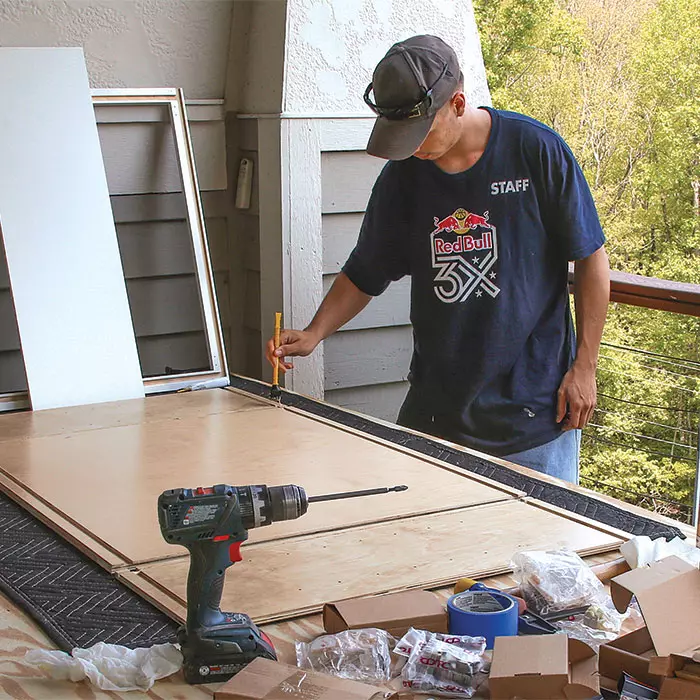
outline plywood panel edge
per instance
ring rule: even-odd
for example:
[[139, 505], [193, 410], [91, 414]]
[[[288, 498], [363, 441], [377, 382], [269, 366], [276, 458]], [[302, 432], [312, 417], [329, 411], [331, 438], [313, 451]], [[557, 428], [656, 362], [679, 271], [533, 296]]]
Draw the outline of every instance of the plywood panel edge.
[[[465, 478], [473, 480], [508, 494], [515, 499], [526, 497], [526, 493], [498, 482], [460, 468], [430, 456], [338, 422], [309, 412], [299, 408], [277, 403], [275, 400], [258, 397], [265, 403], [329, 426], [371, 442], [408, 455]], [[481, 458], [507, 466], [511, 464], [454, 444], [439, 440], [433, 436], [428, 435], [399, 426], [347, 409], [340, 409], [329, 404], [331, 408], [365, 419], [382, 426], [397, 429], [444, 444], [448, 447], [452, 447]], [[247, 397], [256, 396], [235, 387], [226, 387], [225, 390], [240, 394]]]
[[[279, 543], [283, 541], [292, 541], [304, 538], [311, 538], [323, 535], [332, 534], [350, 530], [403, 521], [412, 519], [461, 511], [468, 511], [476, 508], [503, 504], [507, 502], [513, 502], [522, 500], [504, 496], [503, 498], [450, 507], [429, 509], [402, 514], [376, 518], [349, 524], [333, 526], [325, 528], [321, 527], [303, 532], [289, 535], [281, 534], [276, 536], [272, 535], [263, 539], [244, 543], [242, 551], [245, 555], [246, 548], [272, 543]], [[122, 566], [120, 570], [160, 563], [170, 562], [180, 559], [186, 559], [190, 555], [174, 553], [176, 554], [151, 559], [135, 560]]]
[[116, 572], [117, 579], [169, 617], [184, 625], [187, 613], [186, 606], [182, 604], [172, 595], [164, 591], [150, 580], [140, 569], [131, 569]]
[[[410, 456], [438, 467], [467, 479], [478, 482], [505, 493], [515, 500], [524, 498], [526, 494], [522, 491], [450, 464], [439, 459], [385, 439], [364, 432], [360, 430], [305, 411], [296, 407], [284, 406], [283, 408], [291, 412], [330, 426]], [[496, 461], [491, 457], [438, 439], [432, 436], [424, 434], [370, 417], [347, 409], [341, 410], [361, 417], [384, 426], [400, 430], [441, 443], [448, 447], [456, 448], [469, 454], [491, 461]], [[510, 466], [509, 462], [499, 462], [506, 466]]]
[[587, 526], [596, 530], [620, 539], [621, 543], [630, 539], [633, 535], [623, 530], [619, 529], [583, 515], [575, 513], [566, 509], [547, 503], [531, 497], [527, 497], [522, 500], [529, 505], [552, 513]]
[[[83, 411], [90, 415], [93, 422], [82, 426], [60, 426], [41, 433], [27, 435], [18, 433], [8, 436], [0, 435], [0, 443], [6, 443], [16, 441], [35, 440], [102, 430], [113, 430], [138, 425], [144, 425], [179, 420], [181, 416], [174, 416], [175, 408], [168, 414], [147, 416], [144, 412], [138, 419], [119, 419], [123, 422], [112, 423], [95, 418], [103, 407], [109, 408], [115, 404], [125, 403], [129, 401], [136, 401], [142, 403], [156, 401], [177, 396], [187, 397], [192, 391], [183, 391], [179, 392], [152, 394], [144, 398], [98, 404], [92, 404], [53, 409], [42, 410], [43, 418], [52, 411], [63, 412], [74, 412]], [[194, 412], [186, 418], [202, 418], [208, 416], [251, 411], [257, 411], [270, 408], [267, 402], [259, 401], [257, 405], [239, 407], [222, 405], [216, 410], [199, 414]], [[11, 414], [6, 416], [0, 413], [0, 426], [4, 421], [11, 420], [16, 416]], [[257, 400], [256, 396], [238, 392], [242, 396], [253, 402]], [[221, 388], [211, 388], [199, 391], [219, 391]], [[22, 414], [26, 415], [32, 411]]]
[[16, 482], [0, 470], [0, 490], [51, 530], [55, 532], [100, 566], [108, 571], [113, 572], [120, 567], [128, 565], [127, 561], [110, 549], [104, 546], [81, 529]]
[[[430, 456], [332, 420], [309, 412], [299, 408], [281, 404], [274, 400], [256, 396], [236, 387], [226, 387], [225, 390], [248, 397], [255, 396], [268, 405], [277, 406], [288, 411], [381, 445], [416, 458], [423, 461], [466, 478], [473, 480], [508, 494], [518, 500], [526, 496], [525, 492], [513, 488], [498, 482], [452, 465]], [[348, 409], [328, 405], [329, 407], [388, 428], [397, 429], [443, 444], [447, 447], [454, 448], [477, 457], [509, 467], [519, 467], [506, 461], [497, 459], [462, 446], [447, 442], [426, 434], [406, 428]], [[254, 379], [260, 386], [269, 386], [263, 382]], [[313, 401], [318, 401], [299, 393], [298, 395]], [[250, 379], [241, 375], [241, 379]]]
[[[465, 561], [461, 567], [439, 577], [408, 583], [402, 583], [395, 579], [391, 584], [383, 586], [379, 585], [370, 592], [353, 597], [363, 597], [414, 589], [432, 590], [450, 585], [463, 576], [481, 579], [511, 572], [510, 559], [507, 555], [496, 562], [492, 562], [492, 566], [479, 568], [478, 558], [472, 560], [472, 567]], [[158, 571], [165, 572], [157, 563], [155, 568], [146, 567], [117, 572], [118, 576], [128, 581], [130, 586], [171, 616], [180, 619], [185, 602], [181, 594], [167, 588], [163, 582], [158, 580]], [[315, 602], [294, 608], [293, 603], [286, 609], [259, 615], [253, 617], [258, 624], [267, 624], [315, 613], [321, 610], [323, 602]], [[600, 535], [597, 539], [599, 543], [580, 547], [576, 549], [582, 557], [617, 551], [623, 540], [604, 532], [611, 541], [601, 542]], [[510, 506], [506, 503], [482, 505], [481, 508], [515, 508], [521, 511], [529, 508], [537, 508], [538, 504], [531, 502], [522, 502], [521, 506]], [[563, 517], [588, 531], [600, 531], [600, 528], [590, 526], [564, 514]], [[182, 570], [183, 576], [189, 563], [184, 558], [177, 562], [166, 563]], [[314, 539], [314, 535], [306, 534], [292, 538], [297, 541], [301, 541]], [[555, 519], [563, 516], [547, 508], [543, 508]], [[250, 548], [269, 546], [268, 542], [251, 544]], [[343, 529], [345, 530], [361, 529], [361, 525]], [[465, 508], [462, 510], [471, 512], [474, 508]], [[512, 533], [513, 537], [517, 540], [517, 533]]]
[[[165, 590], [151, 579], [147, 571], [139, 569], [131, 569], [117, 572], [117, 577], [135, 592], [143, 597], [171, 618], [183, 624], [186, 617], [186, 606], [180, 598], [173, 593]], [[367, 595], [350, 596], [358, 598], [365, 598], [412, 590], [435, 590], [451, 586], [463, 575], [459, 574], [422, 583], [387, 587]], [[260, 626], [294, 619], [322, 612], [324, 603], [313, 605], [266, 615], [254, 616], [254, 622]], [[503, 566], [465, 571], [464, 575], [475, 580], [481, 580], [513, 572], [512, 566]], [[620, 542], [578, 549], [579, 556], [583, 558], [599, 555], [618, 550]]]
[[[227, 386], [222, 388], [222, 390], [236, 394], [251, 399], [257, 400], [266, 405], [276, 407], [283, 407], [275, 400], [266, 398], [232, 386]], [[271, 386], [262, 382], [256, 382], [263, 386]], [[247, 377], [241, 376], [242, 379], [251, 380]]]

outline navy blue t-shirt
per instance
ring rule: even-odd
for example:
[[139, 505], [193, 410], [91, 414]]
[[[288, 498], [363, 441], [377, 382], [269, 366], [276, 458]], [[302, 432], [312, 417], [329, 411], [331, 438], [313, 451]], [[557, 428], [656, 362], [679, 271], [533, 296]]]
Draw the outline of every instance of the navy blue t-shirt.
[[414, 350], [409, 376], [412, 400], [433, 417], [442, 437], [496, 455], [511, 454], [549, 442], [562, 432], [555, 419], [558, 386], [573, 360], [575, 345], [567, 288], [568, 261], [585, 258], [600, 248], [605, 240], [590, 191], [575, 158], [561, 137], [543, 124], [522, 115], [488, 108], [493, 124], [484, 154], [469, 170], [448, 175], [432, 162], [415, 158], [388, 162], [375, 183], [356, 246], [342, 270], [362, 292], [379, 296], [392, 281], [411, 275], [411, 319], [414, 337]]

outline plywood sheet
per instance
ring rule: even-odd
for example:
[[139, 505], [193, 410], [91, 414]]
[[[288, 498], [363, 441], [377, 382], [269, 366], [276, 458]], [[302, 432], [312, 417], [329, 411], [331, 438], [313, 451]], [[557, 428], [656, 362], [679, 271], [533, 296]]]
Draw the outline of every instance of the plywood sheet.
[[201, 415], [35, 438], [0, 441], [0, 469], [16, 484], [38, 498], [60, 518], [67, 518], [91, 537], [131, 563], [181, 556], [184, 549], [165, 543], [157, 526], [157, 498], [165, 489], [222, 483], [237, 485], [298, 483], [310, 495], [407, 483], [409, 491], [366, 498], [313, 505], [303, 518], [251, 531], [251, 541], [261, 541], [415, 514], [516, 498], [523, 494], [512, 489], [491, 487], [453, 468], [440, 466], [276, 406], [264, 409]]
[[[259, 623], [283, 619], [319, 610], [325, 601], [421, 587], [436, 587], [450, 583], [463, 576], [480, 577], [508, 572], [512, 555], [520, 550], [569, 548], [585, 555], [615, 549], [625, 540], [602, 529], [583, 524], [522, 501], [509, 501], [450, 512], [410, 518], [398, 521], [279, 541], [245, 545], [242, 550], [244, 561], [230, 570], [221, 606], [227, 610], [248, 612]], [[178, 559], [143, 566], [137, 571], [119, 571], [119, 577], [175, 618], [183, 619], [189, 559]]]
[[97, 563], [105, 569], [112, 570], [129, 565], [124, 559], [106, 545], [97, 541], [91, 536], [75, 525], [68, 519], [58, 516], [54, 510], [25, 489], [19, 486], [2, 473], [0, 473], [0, 490], [4, 491], [21, 506], [73, 545], [85, 553]]
[[11, 440], [37, 438], [132, 425], [144, 424], [158, 421], [202, 417], [217, 413], [248, 410], [273, 409], [269, 402], [247, 395], [222, 389], [210, 389], [197, 391], [149, 396], [145, 398], [33, 412], [29, 411], [0, 416], [0, 442]]
[[2, 97], [0, 127], [0, 220], [32, 407], [42, 409], [143, 397], [144, 390], [88, 81], [82, 48], [0, 48], [0, 93]]

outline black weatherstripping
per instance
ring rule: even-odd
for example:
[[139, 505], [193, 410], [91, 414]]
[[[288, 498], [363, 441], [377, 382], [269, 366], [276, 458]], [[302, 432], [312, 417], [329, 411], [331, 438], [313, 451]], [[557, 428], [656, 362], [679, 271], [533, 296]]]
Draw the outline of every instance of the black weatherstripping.
[[[480, 458], [430, 439], [410, 433], [398, 426], [393, 427], [325, 403], [283, 390], [280, 404], [293, 407], [407, 448], [524, 492], [529, 496], [579, 515], [638, 536], [646, 535], [652, 539], [663, 538], [670, 540], [676, 537], [686, 538], [680, 529], [628, 511], [599, 499], [546, 482]], [[231, 387], [265, 398], [269, 395], [269, 385], [234, 375], [231, 379]]]

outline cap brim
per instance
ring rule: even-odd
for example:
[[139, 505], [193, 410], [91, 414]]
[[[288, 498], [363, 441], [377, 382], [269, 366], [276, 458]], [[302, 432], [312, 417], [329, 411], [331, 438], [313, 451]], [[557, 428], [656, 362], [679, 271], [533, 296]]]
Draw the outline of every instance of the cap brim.
[[425, 139], [434, 121], [435, 115], [424, 119], [389, 120], [381, 117], [377, 118], [367, 145], [367, 154], [390, 160], [403, 160], [412, 156]]

